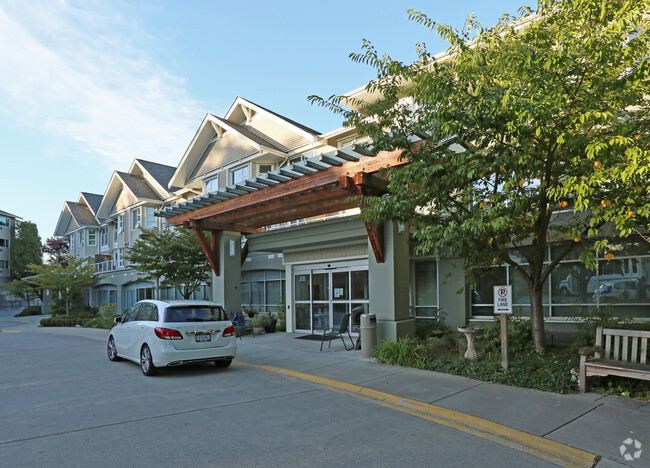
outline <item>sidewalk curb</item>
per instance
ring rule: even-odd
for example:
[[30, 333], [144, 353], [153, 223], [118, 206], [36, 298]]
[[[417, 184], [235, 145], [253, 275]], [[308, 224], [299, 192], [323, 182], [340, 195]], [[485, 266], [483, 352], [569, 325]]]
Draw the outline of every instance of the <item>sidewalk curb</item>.
[[254, 364], [236, 360], [235, 365], [255, 368], [266, 372], [322, 385], [333, 390], [345, 393], [351, 396], [369, 401], [374, 401], [389, 408], [399, 411], [474, 435], [479, 437], [528, 454], [559, 466], [572, 466], [593, 467], [599, 459], [596, 455], [570, 446], [480, 418], [456, 411], [352, 384], [278, 367]]

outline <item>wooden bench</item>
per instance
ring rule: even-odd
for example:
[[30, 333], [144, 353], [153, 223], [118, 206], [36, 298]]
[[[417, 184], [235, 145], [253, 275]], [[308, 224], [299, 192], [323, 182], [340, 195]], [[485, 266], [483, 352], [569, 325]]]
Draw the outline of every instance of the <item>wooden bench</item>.
[[[579, 349], [580, 359], [580, 378], [579, 382], [580, 392], [586, 392], [586, 378], [592, 376], [605, 376], [612, 375], [644, 380], [650, 380], [650, 365], [647, 360], [648, 340], [650, 336], [650, 331], [642, 331], [604, 328], [598, 327], [596, 333], [596, 346]], [[588, 358], [593, 353], [595, 358]]]

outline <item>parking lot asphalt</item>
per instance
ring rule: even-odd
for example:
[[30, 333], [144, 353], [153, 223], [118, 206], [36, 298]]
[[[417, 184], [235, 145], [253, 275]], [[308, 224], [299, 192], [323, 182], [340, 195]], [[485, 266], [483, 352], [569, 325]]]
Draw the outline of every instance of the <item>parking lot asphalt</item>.
[[[488, 383], [457, 376], [377, 363], [374, 359], [363, 358], [358, 350], [346, 351], [339, 339], [319, 352], [321, 342], [299, 339], [299, 334], [277, 332], [238, 339], [238, 354], [234, 364], [282, 375], [290, 379], [306, 380], [359, 398], [373, 400], [385, 406], [484, 438], [521, 451], [561, 466], [650, 466], [650, 402], [593, 393], [565, 395]], [[107, 330], [76, 328], [45, 328], [37, 325], [41, 317], [14, 317], [0, 311], [0, 329], [4, 332], [19, 333], [25, 331], [40, 333], [78, 335], [104, 342], [109, 334]]]

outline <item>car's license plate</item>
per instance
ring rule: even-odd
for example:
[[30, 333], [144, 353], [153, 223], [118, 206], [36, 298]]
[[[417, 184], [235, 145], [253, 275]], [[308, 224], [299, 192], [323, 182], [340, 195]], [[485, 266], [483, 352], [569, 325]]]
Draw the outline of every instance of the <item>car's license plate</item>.
[[206, 342], [211, 341], [211, 334], [208, 332], [197, 332], [195, 336], [197, 342]]

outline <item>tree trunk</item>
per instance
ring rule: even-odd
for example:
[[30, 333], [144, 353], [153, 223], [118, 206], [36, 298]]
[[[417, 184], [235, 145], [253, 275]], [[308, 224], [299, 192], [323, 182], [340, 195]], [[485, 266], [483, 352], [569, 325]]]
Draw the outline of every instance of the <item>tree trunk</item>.
[[65, 301], [66, 315], [67, 317], [69, 314], [69, 310], [70, 298], [66, 296], [64, 300]]
[[544, 311], [543, 304], [543, 291], [542, 287], [535, 287], [530, 289], [531, 318], [533, 343], [537, 352], [541, 352], [545, 347]]

